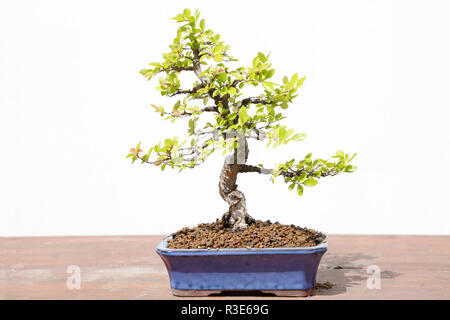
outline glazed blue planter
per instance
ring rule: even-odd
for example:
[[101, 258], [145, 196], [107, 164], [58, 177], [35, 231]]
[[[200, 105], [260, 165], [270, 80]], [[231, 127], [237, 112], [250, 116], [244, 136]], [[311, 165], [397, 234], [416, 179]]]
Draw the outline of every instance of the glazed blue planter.
[[303, 296], [312, 294], [316, 281], [316, 275], [320, 261], [328, 246], [326, 239], [318, 245], [313, 247], [284, 248], [238, 249], [167, 249], [167, 237], [159, 245], [156, 250], [157, 254], [161, 257], [165, 264], [169, 275], [171, 287], [175, 295], [195, 296], [206, 295], [223, 291], [256, 291], [270, 292], [280, 295], [290, 295]]

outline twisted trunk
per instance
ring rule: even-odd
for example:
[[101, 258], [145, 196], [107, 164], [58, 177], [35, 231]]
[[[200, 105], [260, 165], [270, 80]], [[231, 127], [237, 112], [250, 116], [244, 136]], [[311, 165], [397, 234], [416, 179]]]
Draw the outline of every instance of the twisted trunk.
[[220, 176], [219, 187], [219, 192], [221, 196], [229, 205], [229, 210], [223, 215], [222, 220], [225, 225], [232, 226], [232, 231], [244, 230], [255, 220], [247, 214], [245, 197], [243, 193], [237, 189], [237, 185], [236, 183], [238, 174], [242, 169], [244, 167], [248, 157], [248, 144], [245, 137], [239, 137], [239, 147], [235, 150], [233, 154], [226, 157]]

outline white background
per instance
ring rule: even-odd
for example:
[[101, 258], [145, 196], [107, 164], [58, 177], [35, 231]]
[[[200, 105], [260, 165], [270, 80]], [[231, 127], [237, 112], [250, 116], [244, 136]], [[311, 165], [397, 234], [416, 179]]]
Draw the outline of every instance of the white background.
[[149, 105], [174, 103], [155, 92], [155, 82], [148, 82], [137, 72], [151, 62], [159, 61], [174, 37], [178, 25], [170, 19], [186, 7], [200, 10], [208, 28], [215, 29], [232, 48], [231, 53], [244, 64], [249, 64], [258, 51], [269, 52], [276, 71], [275, 80], [297, 72], [308, 77], [295, 103], [290, 107], [285, 124], [309, 135], [308, 139], [273, 150], [252, 143], [249, 163], [270, 165], [312, 152], [315, 157], [329, 157], [338, 149], [358, 153], [355, 163], [359, 171], [322, 180], [300, 198], [281, 181], [272, 185], [266, 176], [251, 174], [240, 175], [238, 185], [246, 194], [249, 213], [257, 218], [310, 227], [330, 233], [375, 234], [450, 234], [449, 201], [450, 156], [449, 99], [450, 80], [449, 3], [445, 1], [220, 1], [30, 1], [1, 1], [0, 7], [0, 236], [139, 234], [168, 234], [184, 226], [214, 220], [228, 209], [218, 194], [217, 183], [223, 160], [219, 154], [197, 169], [179, 174], [170, 170], [162, 172], [156, 167], [130, 163], [124, 156], [140, 140], [144, 148], [164, 138], [185, 133], [186, 127], [162, 121]]

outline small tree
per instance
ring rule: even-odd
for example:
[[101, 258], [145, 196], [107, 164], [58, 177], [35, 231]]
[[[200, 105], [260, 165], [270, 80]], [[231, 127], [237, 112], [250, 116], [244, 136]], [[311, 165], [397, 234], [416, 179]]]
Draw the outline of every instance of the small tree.
[[[223, 215], [222, 220], [225, 225], [231, 226], [233, 230], [243, 230], [254, 221], [247, 212], [244, 194], [236, 188], [237, 174], [253, 172], [272, 176], [272, 183], [276, 177], [283, 177], [290, 190], [296, 189], [298, 194], [302, 195], [304, 186], [311, 187], [316, 186], [319, 178], [336, 175], [341, 172], [353, 172], [357, 168], [348, 163], [357, 155], [350, 156], [339, 149], [334, 157], [335, 161], [312, 159], [310, 153], [299, 161], [293, 159], [279, 165], [273, 169], [268, 169], [260, 165], [247, 164], [249, 150], [248, 139], [265, 140], [274, 147], [294, 141], [302, 141], [306, 135], [287, 128], [279, 123], [286, 117], [282, 114], [296, 96], [305, 79], [295, 74], [290, 78], [284, 76], [281, 84], [270, 81], [275, 72], [269, 61], [269, 56], [259, 52], [252, 62], [252, 66], [232, 68], [235, 60], [229, 53], [230, 47], [220, 40], [220, 35], [205, 27], [205, 19], [199, 20], [199, 12], [192, 13], [188, 8], [172, 19], [181, 24], [177, 31], [177, 35], [170, 46], [170, 52], [164, 53], [162, 62], [149, 64], [153, 67], [139, 71], [149, 80], [161, 73], [157, 89], [161, 95], [176, 98], [172, 110], [168, 111], [163, 106], [151, 105], [164, 119], [174, 121], [181, 118], [188, 118], [188, 140], [181, 141], [176, 137], [167, 139], [153, 146], [144, 154], [139, 144], [130, 150], [128, 156], [134, 162], [139, 159], [143, 163], [160, 166], [163, 171], [167, 166], [181, 170], [198, 167], [216, 150], [222, 151], [224, 155], [228, 153], [220, 175], [219, 188], [220, 195], [229, 205], [229, 211]], [[190, 88], [181, 85], [180, 76], [181, 72], [192, 72], [196, 79]], [[262, 93], [256, 96], [245, 95], [244, 90], [251, 86], [258, 87]]]

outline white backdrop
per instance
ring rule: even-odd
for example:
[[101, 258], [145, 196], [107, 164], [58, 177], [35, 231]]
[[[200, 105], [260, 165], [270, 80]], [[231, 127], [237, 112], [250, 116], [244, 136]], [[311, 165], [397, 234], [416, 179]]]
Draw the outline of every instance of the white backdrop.
[[249, 162], [270, 165], [312, 152], [316, 157], [329, 157], [338, 149], [358, 153], [355, 163], [360, 168], [357, 172], [322, 180], [315, 188], [306, 190], [301, 198], [280, 181], [272, 186], [267, 177], [254, 174], [240, 175], [238, 185], [246, 194], [249, 213], [257, 218], [310, 227], [330, 233], [375, 234], [450, 234], [448, 183], [450, 176], [449, 86], [450, 82], [449, 3], [445, 1], [221, 1], [0, 1], [0, 236], [139, 234], [168, 234], [184, 226], [213, 220], [228, 209], [218, 194], [217, 183], [223, 159], [219, 154], [197, 169], [179, 174], [150, 166], [132, 165], [124, 156], [140, 140], [144, 148], [163, 138], [185, 133], [185, 128], [164, 121], [149, 107], [150, 103], [163, 104], [168, 102], [137, 72], [151, 62], [160, 60], [175, 35], [177, 24], [169, 19], [187, 7], [200, 10], [208, 28], [215, 29], [232, 48], [231, 53], [247, 65], [258, 51], [269, 52], [276, 71], [275, 80], [297, 72], [308, 77], [298, 98], [288, 111], [287, 125], [307, 134], [309, 139], [273, 150], [252, 143]]

